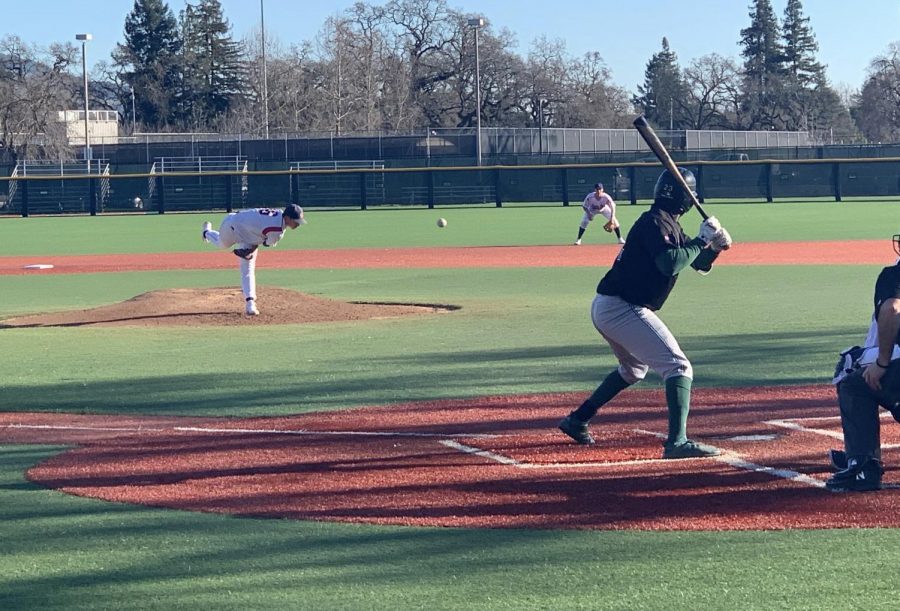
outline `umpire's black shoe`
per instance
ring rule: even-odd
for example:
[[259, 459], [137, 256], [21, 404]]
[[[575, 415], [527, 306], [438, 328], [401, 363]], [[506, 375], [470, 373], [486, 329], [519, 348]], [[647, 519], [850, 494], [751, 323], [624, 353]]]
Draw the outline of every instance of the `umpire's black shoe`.
[[847, 460], [847, 468], [837, 472], [826, 482], [826, 489], [835, 492], [860, 491], [872, 491], [881, 489], [881, 482], [883, 470], [880, 460], [865, 457], [861, 458], [853, 457]]
[[[832, 468], [836, 471], [841, 471], [848, 468], [848, 459], [845, 451], [837, 449], [829, 449], [829, 457]], [[884, 475], [884, 468], [882, 463], [881, 468], [881, 474]]]
[[595, 440], [590, 434], [588, 428], [588, 423], [583, 421], [578, 420], [570, 414], [560, 421], [558, 428], [577, 443], [583, 445], [591, 445], [595, 444]]

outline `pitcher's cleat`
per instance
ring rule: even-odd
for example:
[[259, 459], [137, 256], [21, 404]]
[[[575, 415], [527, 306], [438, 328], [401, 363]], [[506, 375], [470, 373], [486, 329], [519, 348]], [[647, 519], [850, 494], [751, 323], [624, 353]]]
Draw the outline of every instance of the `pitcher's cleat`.
[[260, 313], [255, 303], [255, 300], [249, 297], [246, 301], [246, 314], [249, 316], [256, 316]]

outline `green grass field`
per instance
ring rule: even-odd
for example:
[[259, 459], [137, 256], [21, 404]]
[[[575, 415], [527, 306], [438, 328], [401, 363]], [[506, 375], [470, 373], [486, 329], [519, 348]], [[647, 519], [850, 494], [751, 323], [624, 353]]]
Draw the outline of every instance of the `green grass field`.
[[[23, 479], [25, 469], [64, 448], [39, 446], [2, 446], [0, 465], [0, 609], [94, 608], [503, 609], [894, 609], [898, 531], [885, 529], [722, 533], [597, 532], [396, 528], [248, 519], [129, 506], [73, 497], [32, 485]], [[444, 316], [348, 323], [280, 326], [272, 327], [139, 329], [109, 328], [0, 329], [7, 362], [0, 380], [0, 410], [120, 414], [249, 415], [287, 414], [428, 399], [531, 392], [590, 391], [615, 362], [589, 322], [588, 306], [604, 268], [592, 266], [582, 250], [572, 249], [586, 266], [561, 269], [383, 270], [267, 270], [262, 256], [257, 281], [336, 299], [453, 303], [464, 309]], [[860, 340], [865, 333], [878, 266], [720, 267], [707, 277], [685, 273], [661, 314], [693, 361], [697, 387], [825, 383], [830, 377], [837, 351]], [[279, 248], [566, 244], [574, 240], [581, 210], [578, 206], [420, 210], [308, 211], [309, 226], [288, 234]], [[4, 255], [45, 256], [67, 254], [201, 252], [200, 222], [222, 218], [217, 214], [0, 219]], [[740, 241], [884, 239], [899, 231], [896, 202], [707, 205]], [[0, 276], [0, 317], [108, 304], [157, 288], [237, 285], [236, 270], [54, 275]], [[619, 213], [625, 230], [645, 207], [622, 205]], [[596, 222], [587, 231], [585, 243], [612, 243]], [[693, 215], [684, 227], [693, 234], [700, 217]], [[444, 230], [434, 226], [439, 215], [451, 222]]]

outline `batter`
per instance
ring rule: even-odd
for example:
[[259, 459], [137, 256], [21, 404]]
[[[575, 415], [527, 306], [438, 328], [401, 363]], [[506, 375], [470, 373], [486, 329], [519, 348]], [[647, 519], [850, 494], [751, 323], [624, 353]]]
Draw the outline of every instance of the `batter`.
[[[651, 368], [664, 379], [668, 412], [668, 432], [663, 451], [663, 458], [670, 459], [712, 456], [718, 453], [715, 449], [687, 439], [687, 424], [693, 376], [692, 366], [672, 334], [656, 313], [663, 305], [674, 287], [680, 272], [689, 266], [702, 273], [708, 273], [720, 252], [732, 245], [731, 237], [713, 216], [704, 221], [696, 238], [687, 238], [678, 219], [693, 207], [693, 201], [667, 169], [660, 176], [655, 186], [653, 206], [636, 221], [612, 267], [599, 283], [591, 309], [591, 318], [596, 329], [608, 343], [619, 362], [618, 368], [609, 374], [589, 398], [560, 422], [559, 429], [578, 443], [588, 445], [595, 442], [588, 429], [588, 423], [601, 407], [627, 387], [643, 379]], [[694, 176], [689, 170], [678, 168], [693, 192], [697, 183]]]

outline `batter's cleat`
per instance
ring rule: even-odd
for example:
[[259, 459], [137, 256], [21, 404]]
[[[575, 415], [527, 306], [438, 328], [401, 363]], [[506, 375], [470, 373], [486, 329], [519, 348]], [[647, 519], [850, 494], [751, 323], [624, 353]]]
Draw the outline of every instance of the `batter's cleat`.
[[588, 423], [578, 420], [570, 414], [561, 420], [558, 427], [562, 432], [579, 444], [584, 445], [591, 445], [595, 444], [595, 440], [590, 434], [588, 428]]
[[210, 241], [207, 237], [207, 232], [211, 230], [212, 226], [210, 222], [204, 222], [202, 228], [202, 237], [203, 241], [208, 243]]
[[581, 245], [582, 241], [580, 238], [576, 240], [573, 245]]
[[625, 239], [623, 238], [619, 238], [618, 240], [618, 244], [623, 245], [625, 244]]
[[719, 450], [713, 447], [690, 440], [684, 442], [676, 445], [665, 444], [662, 459], [675, 459], [700, 458], [717, 456], [721, 454]]
[[854, 457], [848, 459], [847, 468], [839, 471], [826, 481], [826, 489], [833, 492], [864, 491], [873, 491], [881, 489], [881, 482], [883, 470], [881, 463], [876, 459], [868, 457], [858, 458]]
[[260, 313], [255, 303], [255, 299], [250, 298], [246, 300], [246, 314], [249, 316], [256, 316], [260, 314]]

